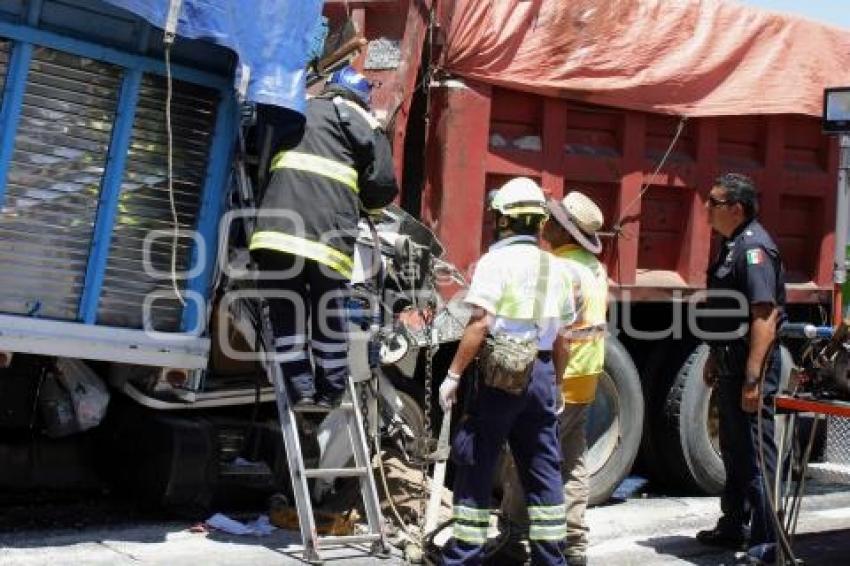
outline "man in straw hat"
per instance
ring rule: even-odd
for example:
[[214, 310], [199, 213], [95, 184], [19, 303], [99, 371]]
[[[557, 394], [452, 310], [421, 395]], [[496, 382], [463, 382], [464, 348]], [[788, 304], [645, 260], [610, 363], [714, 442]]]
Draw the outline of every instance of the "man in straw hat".
[[[543, 237], [551, 247], [555, 256], [564, 259], [580, 281], [581, 304], [578, 318], [574, 324], [561, 331], [569, 340], [569, 359], [560, 386], [564, 406], [559, 416], [559, 435], [563, 460], [562, 471], [565, 491], [567, 534], [566, 556], [570, 565], [581, 565], [587, 563], [588, 529], [585, 520], [589, 491], [587, 470], [585, 466], [586, 443], [585, 428], [589, 407], [594, 398], [599, 376], [603, 372], [608, 284], [606, 269], [596, 257], [603, 249], [597, 233], [603, 224], [603, 214], [597, 205], [581, 192], [573, 191], [560, 201], [551, 200], [547, 203], [552, 219], [544, 226]], [[505, 467], [505, 487], [501, 513], [513, 524], [511, 540], [504, 546], [502, 559], [523, 559], [524, 547], [519, 542], [528, 525], [528, 512], [515, 467], [512, 462]]]

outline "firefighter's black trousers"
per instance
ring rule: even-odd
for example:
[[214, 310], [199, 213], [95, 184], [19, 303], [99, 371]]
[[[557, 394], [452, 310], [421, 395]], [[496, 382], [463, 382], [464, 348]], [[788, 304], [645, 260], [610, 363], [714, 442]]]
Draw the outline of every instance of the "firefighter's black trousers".
[[335, 398], [344, 392], [348, 370], [348, 343], [346, 332], [345, 297], [348, 290], [348, 281], [333, 270], [312, 260], [286, 253], [267, 250], [255, 250], [252, 255], [260, 270], [266, 275], [276, 272], [273, 279], [260, 279], [259, 286], [266, 294], [270, 307], [275, 349], [294, 402], [304, 397]]

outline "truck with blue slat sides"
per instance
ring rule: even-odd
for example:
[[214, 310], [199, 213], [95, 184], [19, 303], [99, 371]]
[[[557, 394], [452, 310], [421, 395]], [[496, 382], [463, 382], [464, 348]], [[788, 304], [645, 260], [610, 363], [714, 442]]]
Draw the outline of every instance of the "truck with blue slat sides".
[[[165, 61], [163, 30], [113, 3], [91, 0], [4, 0], [0, 2], [0, 262], [0, 351], [4, 352], [0, 380], [0, 488], [54, 488], [91, 486], [106, 474], [143, 482], [156, 501], [184, 506], [207, 503], [210, 486], [218, 480], [236, 448], [227, 442], [251, 420], [239, 412], [216, 414], [216, 408], [254, 404], [254, 376], [215, 380], [209, 361], [213, 350], [208, 324], [215, 285], [219, 227], [232, 183], [232, 160], [239, 121], [235, 72], [240, 63], [234, 51], [206, 40], [178, 38]], [[112, 391], [108, 410], [101, 425], [73, 435], [56, 424], [71, 407], [61, 384], [72, 367], [56, 361], [79, 358]], [[294, 117], [305, 96], [292, 86]], [[317, 20], [320, 2], [304, 2], [295, 8], [306, 13], [311, 4]], [[303, 71], [306, 54], [293, 51], [292, 63]], [[167, 9], [169, 3], [146, 2], [147, 9]], [[197, 414], [182, 417], [188, 407]]]

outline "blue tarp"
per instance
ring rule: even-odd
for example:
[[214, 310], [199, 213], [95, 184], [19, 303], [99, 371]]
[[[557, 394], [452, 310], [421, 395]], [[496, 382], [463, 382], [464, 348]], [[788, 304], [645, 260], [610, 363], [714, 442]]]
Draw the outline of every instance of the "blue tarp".
[[[194, 39], [203, 38], [232, 49], [239, 56], [239, 69], [250, 68], [250, 79], [246, 93], [247, 100], [284, 107], [303, 113], [305, 106], [305, 69], [315, 45], [314, 39], [320, 28], [323, 0], [183, 0], [177, 30], [179, 36]], [[169, 0], [105, 0], [109, 3], [133, 12], [157, 27], [164, 28], [170, 4]]]

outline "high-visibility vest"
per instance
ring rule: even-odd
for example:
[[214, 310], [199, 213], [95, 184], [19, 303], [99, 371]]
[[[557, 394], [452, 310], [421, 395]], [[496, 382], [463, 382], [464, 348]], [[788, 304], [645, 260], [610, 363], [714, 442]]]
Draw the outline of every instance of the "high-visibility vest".
[[585, 268], [576, 270], [581, 280], [582, 307], [577, 321], [568, 331], [570, 342], [569, 359], [561, 387], [564, 402], [575, 404], [591, 403], [594, 399], [599, 377], [604, 368], [605, 337], [607, 321], [608, 281], [606, 269], [593, 254], [576, 245], [565, 245], [553, 251], [557, 257], [573, 261]]

